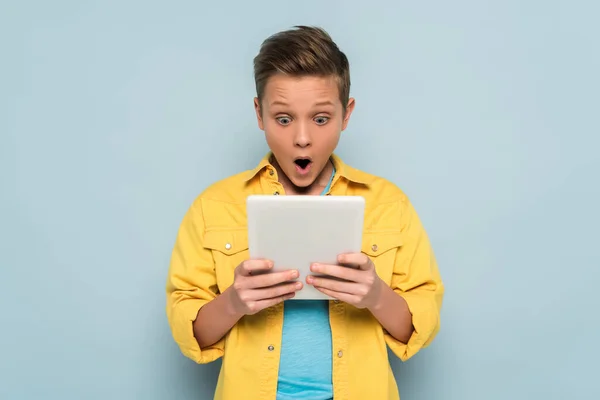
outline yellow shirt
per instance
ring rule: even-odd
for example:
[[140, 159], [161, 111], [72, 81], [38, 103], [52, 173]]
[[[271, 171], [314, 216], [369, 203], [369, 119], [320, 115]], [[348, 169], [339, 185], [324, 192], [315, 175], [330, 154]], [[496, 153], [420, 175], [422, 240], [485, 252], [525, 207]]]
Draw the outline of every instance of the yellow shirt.
[[[183, 219], [173, 252], [167, 282], [167, 315], [174, 339], [184, 355], [198, 363], [209, 363], [223, 356], [223, 362], [215, 394], [215, 400], [275, 400], [283, 319], [283, 304], [243, 317], [222, 340], [202, 350], [194, 338], [192, 325], [200, 308], [217, 296], [233, 283], [235, 267], [249, 257], [245, 205], [246, 197], [252, 194], [285, 194], [267, 154], [255, 169], [238, 174], [213, 184], [197, 197]], [[356, 308], [342, 302], [330, 301], [329, 305], [333, 350], [333, 390], [335, 400], [399, 399], [398, 389], [388, 360], [387, 345], [401, 360], [406, 360], [430, 343], [439, 330], [441, 308], [444, 289], [429, 240], [413, 207], [404, 193], [389, 181], [352, 168], [333, 154], [332, 158], [336, 171], [329, 195], [361, 195], [366, 201], [362, 251], [373, 260], [379, 277], [406, 301], [411, 312], [415, 331], [407, 344], [401, 343], [386, 332], [368, 310]]]

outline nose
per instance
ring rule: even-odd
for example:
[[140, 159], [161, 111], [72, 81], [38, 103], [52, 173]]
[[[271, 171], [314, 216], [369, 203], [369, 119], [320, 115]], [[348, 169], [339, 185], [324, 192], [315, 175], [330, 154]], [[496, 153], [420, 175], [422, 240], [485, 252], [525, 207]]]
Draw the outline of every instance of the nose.
[[308, 127], [303, 123], [298, 124], [294, 134], [294, 145], [301, 148], [305, 148], [310, 146], [312, 142], [311, 136]]

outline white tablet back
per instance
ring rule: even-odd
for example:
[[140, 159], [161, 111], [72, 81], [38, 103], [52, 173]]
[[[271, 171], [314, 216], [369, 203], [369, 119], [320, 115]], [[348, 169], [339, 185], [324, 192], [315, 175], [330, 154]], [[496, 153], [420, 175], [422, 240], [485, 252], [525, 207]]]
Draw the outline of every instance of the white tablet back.
[[299, 280], [304, 283], [303, 289], [296, 293], [295, 299], [328, 299], [330, 298], [306, 283], [306, 276], [311, 274], [310, 264], [314, 262], [337, 264], [337, 256], [342, 253], [361, 251], [365, 202], [364, 198], [356, 196], [290, 196], [256, 195], [247, 197], [248, 238], [250, 258], [265, 258], [274, 261], [274, 271], [297, 269], [300, 273]]

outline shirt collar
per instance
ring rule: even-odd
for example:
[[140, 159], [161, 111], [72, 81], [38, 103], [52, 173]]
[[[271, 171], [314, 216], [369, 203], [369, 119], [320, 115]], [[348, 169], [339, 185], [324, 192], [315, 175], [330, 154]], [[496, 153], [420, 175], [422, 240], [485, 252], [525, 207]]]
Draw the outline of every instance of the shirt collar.
[[[374, 179], [374, 177], [364, 172], [354, 168], [344, 163], [342, 159], [335, 154], [332, 154], [331, 159], [336, 170], [336, 174], [352, 182], [362, 184], [368, 185], [372, 183]], [[263, 170], [267, 168], [273, 168], [270, 162], [272, 156], [272, 152], [268, 152], [254, 169], [247, 171], [244, 175], [244, 181], [247, 182], [251, 180]]]

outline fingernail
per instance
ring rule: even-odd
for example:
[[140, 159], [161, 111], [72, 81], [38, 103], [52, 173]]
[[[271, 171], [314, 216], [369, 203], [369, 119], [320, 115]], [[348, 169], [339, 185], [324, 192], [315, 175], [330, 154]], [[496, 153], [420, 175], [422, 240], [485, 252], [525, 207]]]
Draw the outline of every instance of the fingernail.
[[298, 278], [299, 274], [298, 271], [293, 271], [291, 275], [293, 279]]
[[307, 276], [307, 283], [311, 284], [313, 281], [313, 277], [311, 276]]
[[318, 264], [313, 264], [311, 267], [311, 271], [315, 272], [319, 271], [320, 267]]
[[297, 289], [301, 289], [302, 288], [302, 284], [301, 282], [297, 282], [295, 285], [296, 290]]

